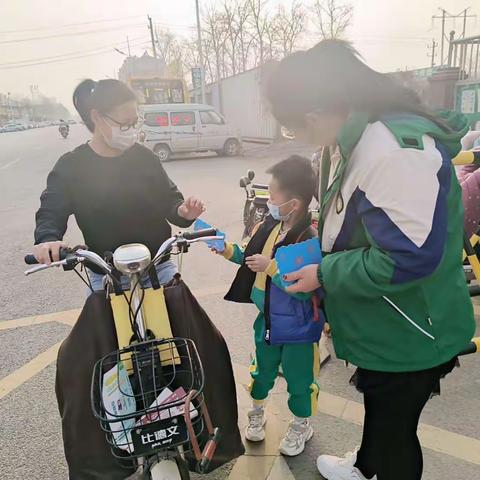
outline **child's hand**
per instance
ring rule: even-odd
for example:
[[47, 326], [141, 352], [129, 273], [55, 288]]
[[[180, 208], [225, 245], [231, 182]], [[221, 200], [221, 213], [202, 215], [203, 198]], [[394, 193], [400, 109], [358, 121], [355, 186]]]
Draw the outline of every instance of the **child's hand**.
[[260, 254], [256, 254], [246, 258], [246, 264], [252, 271], [257, 273], [260, 272], [265, 272], [271, 261], [271, 259], [266, 256]]

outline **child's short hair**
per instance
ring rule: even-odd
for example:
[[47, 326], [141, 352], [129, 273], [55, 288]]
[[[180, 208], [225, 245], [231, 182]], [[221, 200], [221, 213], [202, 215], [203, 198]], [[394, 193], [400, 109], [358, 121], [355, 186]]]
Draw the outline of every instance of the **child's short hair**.
[[278, 182], [281, 189], [286, 191], [294, 197], [302, 201], [307, 209], [311, 202], [316, 186], [316, 181], [314, 171], [312, 167], [311, 161], [304, 157], [297, 155], [292, 155], [286, 159], [277, 163], [268, 169], [267, 173], [271, 174]]

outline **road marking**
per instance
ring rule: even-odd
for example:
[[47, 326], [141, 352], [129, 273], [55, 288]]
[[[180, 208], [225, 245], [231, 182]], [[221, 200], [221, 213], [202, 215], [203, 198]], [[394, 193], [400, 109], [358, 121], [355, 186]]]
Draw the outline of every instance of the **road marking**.
[[[0, 331], [5, 330], [18, 328], [52, 322], [57, 322], [72, 326], [73, 326], [81, 311], [81, 309], [74, 309], [70, 310], [22, 318], [11, 320], [6, 320], [0, 321]], [[213, 295], [223, 294], [229, 286], [223, 285], [218, 286], [207, 287], [192, 291], [193, 295], [197, 298], [202, 298]]]
[[17, 370], [0, 380], [0, 399], [1, 399], [26, 382], [52, 363], [56, 359], [61, 342], [59, 342], [43, 352]]
[[[470, 437], [456, 433], [424, 423], [420, 423], [418, 433], [422, 446], [433, 451], [448, 455], [473, 464], [480, 465], [480, 439]], [[359, 426], [363, 426], [364, 408], [362, 404], [345, 398], [321, 391], [318, 400], [318, 412], [328, 415]], [[278, 378], [277, 383], [283, 393], [271, 395], [270, 403], [282, 413], [276, 418], [282, 418], [287, 422], [291, 415], [288, 409], [287, 402], [286, 384], [284, 378]], [[250, 381], [249, 369], [245, 366], [234, 365], [234, 369], [237, 383], [246, 387]]]
[[[480, 465], [480, 440], [422, 423], [419, 426], [419, 437], [423, 446], [431, 450], [454, 457], [473, 464]], [[29, 362], [0, 381], [0, 400], [40, 372], [49, 365], [55, 361], [61, 341], [40, 354]], [[320, 412], [359, 426], [363, 424], [364, 412], [363, 405], [357, 402], [325, 392], [320, 392], [318, 404]], [[32, 317], [0, 322], [0, 330], [27, 326], [50, 322], [57, 322], [73, 326], [81, 310], [76, 309], [67, 311]], [[282, 392], [272, 395], [272, 408], [280, 412], [276, 417], [285, 420], [278, 423], [282, 429], [290, 416], [287, 405], [287, 397], [285, 380], [281, 377], [278, 381]], [[245, 386], [250, 382], [249, 370], [247, 366], [235, 364], [234, 368], [237, 384]], [[207, 296], [224, 291], [225, 285], [193, 291], [197, 297]], [[243, 471], [251, 471], [252, 464], [245, 464], [245, 459], [232, 472], [232, 478], [243, 478], [238, 476]], [[248, 394], [242, 395], [241, 386], [239, 392], [239, 407], [244, 410], [249, 400]], [[273, 459], [268, 459], [268, 465], [267, 470], [262, 470], [262, 474], [267, 473], [263, 479], [267, 478], [273, 466]], [[262, 477], [242, 477], [254, 479]], [[253, 461], [258, 466], [258, 460]], [[255, 456], [254, 451], [249, 454]]]
[[17, 163], [22, 159], [18, 158], [0, 167], [0, 170], [3, 170], [9, 168], [11, 166], [12, 166]]
[[73, 321], [74, 322], [80, 313], [81, 309], [75, 309], [66, 311], [47, 314], [11, 320], [0, 321], [0, 331], [10, 329], [24, 327], [46, 323], [53, 322], [65, 323], [71, 326]]
[[275, 461], [272, 468], [267, 480], [276, 480], [280, 479], [285, 480], [295, 480], [295, 478], [291, 472], [287, 463], [284, 457], [278, 456]]

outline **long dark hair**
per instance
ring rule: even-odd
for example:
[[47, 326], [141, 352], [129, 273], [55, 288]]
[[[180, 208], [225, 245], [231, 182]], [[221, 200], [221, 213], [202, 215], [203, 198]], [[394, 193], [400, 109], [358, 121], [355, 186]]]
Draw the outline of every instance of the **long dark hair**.
[[107, 114], [114, 108], [127, 102], [136, 100], [135, 93], [124, 83], [118, 80], [112, 79], [107, 79], [96, 81], [89, 79], [85, 79], [76, 88], [73, 94], [73, 103], [77, 111], [91, 133], [94, 129], [94, 124], [91, 118], [91, 110], [95, 109], [102, 113]]
[[336, 40], [325, 40], [308, 50], [295, 53], [281, 61], [274, 73], [270, 76], [265, 93], [270, 103], [273, 114], [283, 126], [302, 126], [305, 115], [316, 110], [329, 111], [360, 111], [378, 115], [401, 112], [417, 114], [431, 119], [444, 128], [444, 122], [438, 118], [424, 106], [415, 92], [398, 83], [388, 75], [377, 72], [366, 65], [361, 59], [359, 54], [351, 44], [345, 41]]

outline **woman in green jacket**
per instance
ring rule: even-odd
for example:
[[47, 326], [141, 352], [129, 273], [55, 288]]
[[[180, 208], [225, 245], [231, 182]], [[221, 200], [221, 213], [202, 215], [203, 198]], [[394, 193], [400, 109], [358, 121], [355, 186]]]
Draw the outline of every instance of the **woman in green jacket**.
[[376, 72], [359, 60], [357, 52], [346, 42], [327, 39], [308, 51], [299, 52], [284, 59], [269, 81], [268, 95], [275, 117], [299, 138], [313, 145], [326, 147], [321, 162], [319, 235], [324, 256], [322, 264], [308, 266], [286, 278], [296, 282], [291, 288], [292, 292], [309, 292], [321, 286], [325, 291], [325, 310], [331, 329], [337, 356], [357, 366], [354, 383], [364, 396], [365, 418], [362, 444], [359, 450], [343, 459], [323, 455], [316, 461], [320, 472], [327, 480], [419, 480], [422, 474], [422, 454], [416, 431], [421, 412], [432, 394], [438, 392], [440, 379], [455, 367], [457, 355], [473, 336], [475, 328], [472, 308], [462, 268], [463, 214], [460, 189], [450, 161], [460, 149], [460, 140], [469, 127], [461, 114], [437, 117], [427, 111], [413, 92], [396, 84], [390, 77]]

